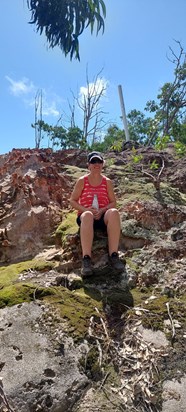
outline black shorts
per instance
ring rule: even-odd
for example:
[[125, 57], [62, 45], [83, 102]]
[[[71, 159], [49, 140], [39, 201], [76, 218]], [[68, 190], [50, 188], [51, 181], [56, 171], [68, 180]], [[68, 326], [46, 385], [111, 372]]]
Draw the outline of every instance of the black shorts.
[[[107, 227], [104, 221], [104, 213], [99, 220], [94, 220], [94, 230], [99, 230], [106, 231]], [[79, 214], [76, 220], [76, 221], [79, 227], [81, 225], [81, 221], [80, 216]]]

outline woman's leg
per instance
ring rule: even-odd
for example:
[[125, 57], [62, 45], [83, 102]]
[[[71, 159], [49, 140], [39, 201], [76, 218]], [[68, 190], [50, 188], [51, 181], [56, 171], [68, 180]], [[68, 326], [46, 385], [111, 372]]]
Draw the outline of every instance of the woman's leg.
[[114, 208], [107, 210], [104, 217], [104, 221], [107, 227], [108, 240], [109, 254], [111, 256], [113, 252], [118, 252], [119, 243], [121, 230], [120, 217], [118, 210]]
[[80, 232], [81, 245], [82, 249], [82, 253], [83, 257], [86, 255], [90, 256], [91, 258], [91, 254], [93, 239], [94, 234], [93, 227], [94, 220], [92, 212], [88, 211], [82, 213], [80, 219], [81, 219]]

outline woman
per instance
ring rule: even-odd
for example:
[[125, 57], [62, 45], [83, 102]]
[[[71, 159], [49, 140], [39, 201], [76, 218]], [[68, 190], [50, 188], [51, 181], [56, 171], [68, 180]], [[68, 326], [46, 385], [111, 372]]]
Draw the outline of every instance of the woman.
[[[82, 262], [82, 277], [93, 275], [93, 267], [91, 259], [91, 253], [94, 234], [94, 229], [98, 229], [107, 230], [109, 255], [109, 261], [113, 268], [120, 274], [124, 269], [123, 263], [119, 260], [118, 253], [118, 249], [121, 229], [119, 212], [116, 208], [116, 200], [111, 180], [102, 174], [104, 162], [102, 155], [97, 152], [93, 152], [88, 155], [88, 165], [89, 173], [79, 178], [76, 183], [70, 199], [71, 206], [78, 211], [77, 223], [80, 227], [80, 235], [83, 259]], [[98, 207], [93, 203], [94, 195], [97, 195]]]

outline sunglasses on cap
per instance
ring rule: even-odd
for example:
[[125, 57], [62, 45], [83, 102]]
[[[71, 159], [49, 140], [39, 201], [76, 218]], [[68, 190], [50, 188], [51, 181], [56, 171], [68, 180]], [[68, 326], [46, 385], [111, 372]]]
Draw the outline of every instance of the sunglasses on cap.
[[101, 159], [97, 158], [92, 158], [94, 159], [91, 159], [89, 163], [92, 164], [97, 164], [95, 163], [102, 164], [103, 164], [103, 161]]

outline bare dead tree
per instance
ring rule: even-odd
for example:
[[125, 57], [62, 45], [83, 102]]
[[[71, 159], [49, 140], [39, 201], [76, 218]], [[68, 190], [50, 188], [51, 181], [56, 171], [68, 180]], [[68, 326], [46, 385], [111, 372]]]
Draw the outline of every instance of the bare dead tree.
[[[165, 117], [164, 122], [164, 127], [163, 134], [165, 135], [169, 134], [169, 131], [173, 122], [177, 115], [180, 110], [186, 107], [186, 54], [180, 42], [175, 40], [175, 41], [179, 46], [179, 52], [178, 56], [170, 46], [169, 48], [173, 57], [167, 57], [169, 61], [175, 65], [174, 75], [175, 74], [173, 82], [166, 87], [162, 92], [162, 109], [164, 113]], [[182, 62], [183, 59], [183, 64]]]
[[[86, 85], [85, 90], [80, 96], [76, 97], [73, 95], [75, 101], [76, 101], [77, 105], [81, 110], [83, 114], [83, 125], [82, 129], [83, 131], [84, 139], [87, 143], [91, 139], [92, 144], [96, 139], [96, 135], [105, 127], [107, 123], [104, 119], [104, 117], [107, 113], [103, 111], [102, 107], [100, 105], [101, 98], [105, 95], [107, 87], [106, 81], [101, 77], [102, 69], [97, 73], [92, 82], [89, 81], [88, 68], [86, 70]], [[74, 113], [71, 111], [72, 115]]]
[[157, 133], [161, 133], [162, 136], [170, 136], [173, 131], [172, 127], [173, 128], [176, 121], [183, 118], [186, 112], [186, 54], [180, 42], [175, 40], [175, 43], [178, 45], [179, 49], [178, 53], [174, 52], [174, 51], [170, 46], [169, 49], [171, 53], [167, 58], [174, 66], [174, 77], [172, 82], [167, 82], [162, 86], [158, 95], [157, 94], [158, 102], [156, 102], [153, 100], [148, 102], [145, 109], [151, 112], [155, 113], [153, 124], [153, 129], [149, 136], [148, 143], [149, 146], [156, 138]]
[[41, 147], [40, 146], [42, 138], [41, 130], [42, 118], [42, 90], [38, 90], [35, 97], [35, 123], [33, 126], [35, 129], [35, 146], [37, 149]]
[[72, 105], [70, 102], [68, 102], [71, 115], [70, 118], [70, 127], [72, 127], [72, 128], [76, 126], [75, 123], [75, 103], [74, 100]]

